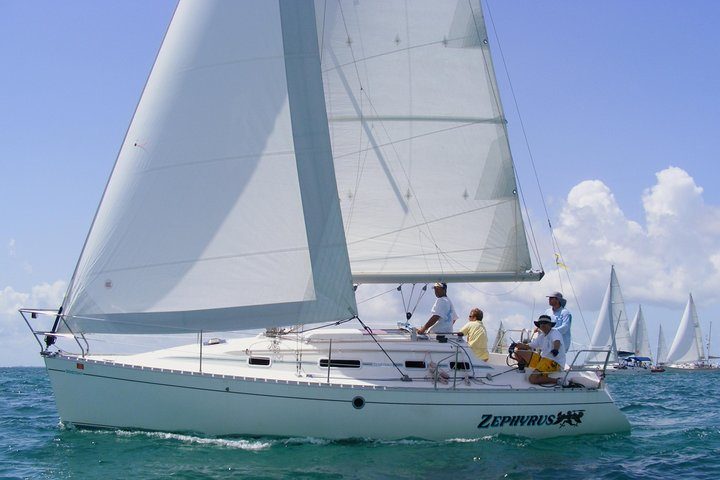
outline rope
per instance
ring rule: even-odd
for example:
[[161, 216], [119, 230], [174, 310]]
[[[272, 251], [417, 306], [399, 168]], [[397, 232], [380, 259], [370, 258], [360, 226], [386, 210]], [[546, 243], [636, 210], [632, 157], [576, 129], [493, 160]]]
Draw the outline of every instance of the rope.
[[393, 288], [391, 289], [376, 295], [370, 297], [361, 301], [356, 302], [357, 304], [361, 304], [381, 296], [392, 292], [396, 290], [396, 288]]
[[293, 329], [288, 330], [284, 332], [285, 334], [296, 333], [304, 333], [319, 329], [325, 328], [333, 326], [337, 326], [350, 321], [357, 317], [354, 316], [349, 318], [330, 323], [316, 327], [301, 330]]

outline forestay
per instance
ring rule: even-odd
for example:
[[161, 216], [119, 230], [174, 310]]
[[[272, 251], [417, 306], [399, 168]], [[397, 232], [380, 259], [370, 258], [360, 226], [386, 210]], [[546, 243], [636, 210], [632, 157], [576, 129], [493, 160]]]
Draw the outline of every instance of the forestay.
[[179, 4], [120, 152], [64, 303], [68, 323], [74, 331], [131, 333], [239, 329], [331, 320], [352, 316], [356, 309], [332, 162], [312, 1], [282, 0], [278, 2], [203, 0]]
[[394, 1], [315, 1], [325, 92], [335, 166], [353, 277], [358, 282], [384, 282], [538, 280], [543, 273], [533, 271], [518, 198], [515, 175], [506, 132], [506, 122], [499, 98], [481, 7], [478, 0], [452, 2], [432, 0]]

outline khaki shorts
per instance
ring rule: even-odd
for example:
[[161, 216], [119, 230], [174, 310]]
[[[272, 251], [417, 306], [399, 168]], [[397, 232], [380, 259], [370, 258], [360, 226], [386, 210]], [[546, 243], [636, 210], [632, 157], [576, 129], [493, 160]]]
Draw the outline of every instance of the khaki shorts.
[[542, 357], [537, 353], [533, 353], [528, 366], [542, 373], [546, 373], [560, 371], [560, 365], [556, 362], [547, 358]]

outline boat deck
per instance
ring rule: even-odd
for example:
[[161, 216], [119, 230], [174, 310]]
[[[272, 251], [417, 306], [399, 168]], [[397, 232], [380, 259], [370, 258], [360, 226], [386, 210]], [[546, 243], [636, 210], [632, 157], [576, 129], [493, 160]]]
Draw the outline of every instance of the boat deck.
[[199, 343], [131, 355], [89, 355], [78, 360], [119, 365], [126, 367], [191, 374], [239, 378], [258, 381], [343, 385], [351, 387], [394, 388], [428, 388], [469, 390], [548, 388], [530, 384], [527, 379], [529, 371], [520, 373], [514, 366], [507, 364], [507, 355], [492, 353], [488, 362], [478, 359], [464, 340], [453, 337], [446, 342], [440, 342], [433, 337], [414, 337], [407, 332], [395, 330], [375, 330], [372, 336], [359, 329], [334, 329], [305, 334], [274, 336], [259, 335], [253, 338], [227, 340], [215, 338]]

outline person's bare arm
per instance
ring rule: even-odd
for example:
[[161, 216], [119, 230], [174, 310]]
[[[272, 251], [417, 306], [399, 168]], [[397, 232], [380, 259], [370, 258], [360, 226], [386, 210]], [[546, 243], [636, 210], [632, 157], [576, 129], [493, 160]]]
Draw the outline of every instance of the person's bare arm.
[[433, 315], [426, 323], [425, 325], [417, 330], [417, 333], [422, 334], [426, 333], [426, 331], [434, 325], [440, 319], [440, 315]]

